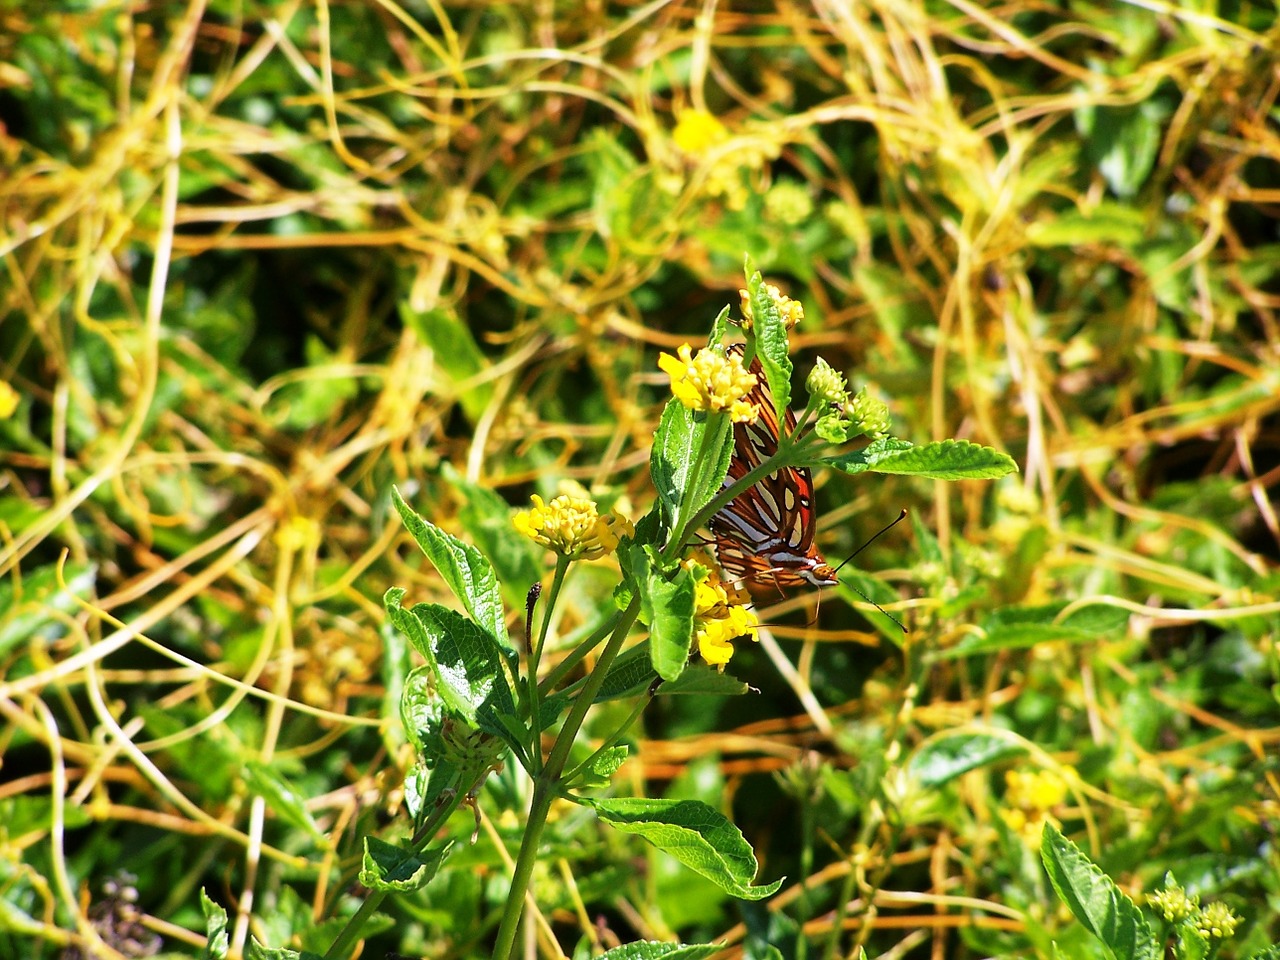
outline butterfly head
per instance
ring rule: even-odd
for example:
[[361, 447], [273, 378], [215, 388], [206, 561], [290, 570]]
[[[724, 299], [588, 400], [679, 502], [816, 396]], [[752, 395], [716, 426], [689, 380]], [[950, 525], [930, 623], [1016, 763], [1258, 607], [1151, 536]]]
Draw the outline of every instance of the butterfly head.
[[809, 583], [816, 586], [830, 586], [838, 583], [835, 569], [826, 563], [816, 563], [811, 566], [802, 567], [798, 572], [801, 577]]

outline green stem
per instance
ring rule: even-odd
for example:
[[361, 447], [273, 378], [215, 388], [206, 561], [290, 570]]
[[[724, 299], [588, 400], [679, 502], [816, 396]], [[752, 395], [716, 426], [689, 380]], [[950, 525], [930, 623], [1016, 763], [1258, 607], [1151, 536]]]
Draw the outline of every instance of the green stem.
[[612, 615], [588, 637], [576, 645], [573, 651], [551, 670], [539, 685], [540, 692], [544, 695], [550, 692], [597, 646], [612, 632], [621, 613], [615, 609]]
[[530, 651], [528, 667], [527, 692], [530, 709], [530, 723], [531, 739], [529, 747], [529, 754], [532, 771], [535, 777], [540, 770], [542, 757], [541, 736], [540, 691], [538, 681], [538, 667], [557, 600], [565, 579], [570, 560], [563, 555], [558, 555], [549, 595], [544, 602], [539, 634]]
[[636, 706], [630, 715], [616, 728], [615, 732], [605, 739], [599, 748], [567, 774], [563, 777], [566, 784], [570, 784], [599, 757], [616, 745], [629, 728], [636, 722], [643, 711], [653, 699], [653, 694], [649, 693], [637, 699]]
[[[387, 896], [387, 892], [382, 890], [372, 890], [355, 913], [346, 922], [325, 954], [323, 960], [343, 960], [365, 924], [379, 908]], [[418, 830], [410, 842], [410, 847], [415, 853], [420, 851], [469, 794], [455, 791], [447, 802], [437, 807]], [[474, 791], [488, 774], [487, 769], [470, 789]]]
[[633, 599], [619, 619], [590, 676], [575, 700], [547, 759], [535, 781], [532, 803], [492, 956], [494, 960], [509, 960], [523, 913], [525, 897], [538, 855], [539, 844], [551, 803], [560, 792], [563, 773], [570, 751], [588, 711], [639, 612], [640, 603], [638, 597]]

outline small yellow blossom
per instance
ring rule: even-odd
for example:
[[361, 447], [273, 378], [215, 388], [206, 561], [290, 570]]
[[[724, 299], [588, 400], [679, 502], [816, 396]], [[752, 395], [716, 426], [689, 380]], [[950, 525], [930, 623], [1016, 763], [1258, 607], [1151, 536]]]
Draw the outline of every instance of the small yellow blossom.
[[827, 406], [842, 406], [849, 400], [845, 378], [827, 363], [823, 358], [819, 357], [806, 382], [806, 388], [809, 394]]
[[607, 517], [599, 516], [596, 504], [589, 499], [564, 495], [555, 497], [546, 505], [538, 495], [532, 495], [534, 509], [519, 512], [513, 519], [513, 524], [518, 531], [543, 546], [569, 559], [596, 559], [617, 548], [620, 536], [632, 536], [635, 530], [629, 520], [614, 511]]
[[1214, 902], [1206, 905], [1194, 922], [1199, 933], [1206, 938], [1223, 939], [1232, 937], [1240, 921], [1223, 902]]
[[744, 399], [757, 384], [756, 377], [746, 370], [738, 354], [724, 355], [712, 349], [702, 349], [693, 357], [690, 344], [683, 344], [678, 351], [678, 359], [664, 353], [659, 356], [659, 367], [670, 376], [672, 393], [685, 406], [694, 410], [719, 412], [727, 411], [734, 422], [745, 423], [754, 421], [759, 416], [759, 406]]
[[1175, 884], [1147, 895], [1147, 904], [1161, 914], [1166, 921], [1173, 923], [1181, 922], [1196, 914], [1199, 908], [1198, 897], [1189, 896], [1182, 887]]
[[[1068, 793], [1067, 781], [1061, 773], [1047, 770], [1030, 772], [1011, 770], [1006, 773], [1006, 792], [1001, 817], [1009, 828], [1020, 834], [1027, 843], [1034, 846], [1039, 844], [1044, 824], [1048, 822], [1057, 822], [1050, 812], [1065, 802]], [[1064, 767], [1063, 772], [1069, 775], [1075, 773], [1071, 767]]]
[[[765, 284], [766, 291], [777, 307], [787, 330], [793, 329], [804, 317], [804, 311], [802, 303], [781, 293], [778, 287], [772, 284]], [[751, 328], [753, 321], [753, 316], [749, 291], [745, 289], [740, 289], [741, 303], [741, 309], [744, 319], [743, 327]]]
[[765, 215], [767, 219], [788, 226], [797, 226], [809, 219], [813, 212], [813, 201], [805, 187], [793, 180], [783, 180], [774, 184], [765, 195], [764, 200]]
[[691, 109], [680, 112], [672, 137], [677, 147], [685, 153], [697, 156], [704, 155], [717, 145], [725, 142], [730, 137], [724, 125], [714, 116], [705, 110]]
[[873, 439], [880, 439], [887, 435], [890, 425], [888, 406], [882, 401], [871, 396], [864, 387], [859, 393], [845, 404], [844, 411], [845, 417], [859, 428], [863, 434]]
[[749, 594], [724, 582], [705, 557], [696, 554], [684, 561], [684, 565], [702, 576], [695, 586], [694, 636], [700, 654], [705, 662], [722, 670], [733, 654], [732, 639], [745, 636], [758, 641], [757, 629], [759, 621], [754, 611], [747, 606], [750, 601]]
[[16, 411], [20, 398], [18, 392], [7, 382], [0, 379], [0, 419], [6, 419]]

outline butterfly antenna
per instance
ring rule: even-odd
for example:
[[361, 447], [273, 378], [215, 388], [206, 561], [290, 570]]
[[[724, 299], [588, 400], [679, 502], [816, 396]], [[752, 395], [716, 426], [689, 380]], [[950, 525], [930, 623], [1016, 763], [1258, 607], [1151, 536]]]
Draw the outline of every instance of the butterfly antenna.
[[902, 509], [899, 515], [875, 534], [868, 539], [834, 569], [837, 572], [844, 566], [883, 535], [907, 517], [907, 509]]
[[[907, 515], [907, 509], [902, 509], [898, 517], [885, 526], [861, 545], [848, 557], [835, 568], [837, 572], [845, 565], [885, 533], [904, 519]], [[895, 623], [906, 635], [909, 631], [900, 620], [883, 608], [880, 604], [852, 585], [846, 584], [856, 593], [880, 612]]]

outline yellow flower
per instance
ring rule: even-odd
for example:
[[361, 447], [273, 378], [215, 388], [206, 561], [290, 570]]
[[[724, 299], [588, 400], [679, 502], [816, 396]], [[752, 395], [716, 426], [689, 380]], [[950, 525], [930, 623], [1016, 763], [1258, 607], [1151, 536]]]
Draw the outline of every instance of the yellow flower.
[[758, 641], [757, 629], [759, 621], [754, 611], [745, 605], [751, 601], [747, 593], [724, 583], [706, 557], [696, 554], [684, 561], [684, 565], [702, 577], [695, 586], [694, 638], [704, 661], [720, 669], [731, 659], [733, 652], [732, 639], [745, 636]]
[[534, 509], [519, 512], [513, 519], [513, 524], [518, 531], [543, 546], [570, 559], [596, 559], [617, 548], [620, 536], [634, 535], [634, 528], [630, 521], [615, 511], [606, 517], [599, 516], [596, 504], [589, 499], [562, 495], [545, 504], [539, 495], [532, 495]]
[[738, 354], [725, 355], [709, 348], [702, 349], [693, 357], [690, 344], [683, 344], [678, 351], [678, 359], [664, 352], [659, 358], [659, 367], [670, 376], [672, 393], [685, 406], [694, 410], [720, 412], [727, 411], [734, 422], [744, 423], [753, 421], [759, 416], [759, 406], [743, 399], [756, 385], [757, 379], [744, 368]]
[[1068, 784], [1063, 774], [1071, 775], [1075, 771], [1070, 767], [1064, 767], [1062, 773], [1046, 770], [1030, 772], [1011, 770], [1006, 773], [1006, 790], [1001, 817], [1010, 828], [1021, 835], [1029, 845], [1037, 846], [1040, 841], [1043, 827], [1046, 822], [1056, 822], [1050, 811], [1065, 802], [1068, 792]]
[[718, 119], [705, 110], [692, 109], [681, 111], [672, 135], [677, 147], [685, 153], [698, 156], [706, 154], [711, 148], [728, 140], [728, 131]]
[[19, 403], [20, 397], [18, 393], [8, 382], [0, 380], [0, 419], [5, 419], [12, 415], [16, 410]]
[[[772, 284], [765, 284], [766, 291], [777, 307], [787, 330], [793, 329], [804, 317], [804, 311], [802, 303], [782, 294], [778, 287]], [[749, 291], [745, 289], [740, 289], [741, 303], [741, 309], [744, 319], [743, 327], [749, 328], [752, 326], [753, 318]]]

